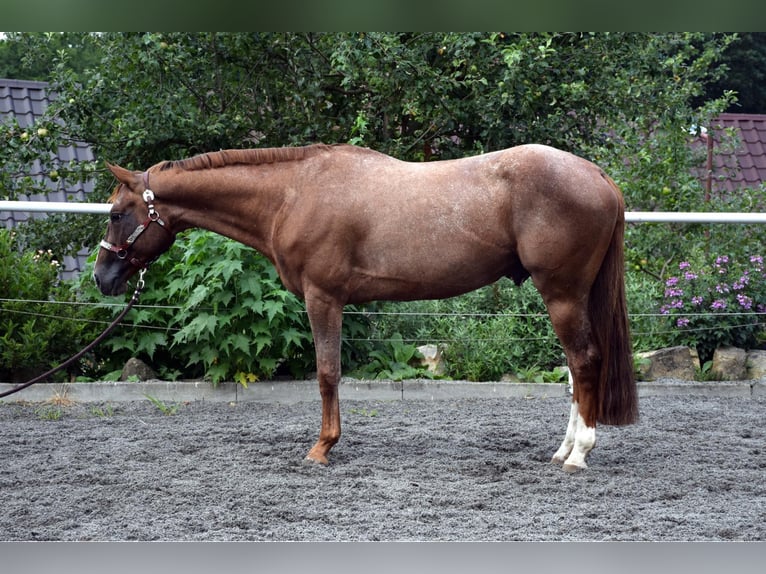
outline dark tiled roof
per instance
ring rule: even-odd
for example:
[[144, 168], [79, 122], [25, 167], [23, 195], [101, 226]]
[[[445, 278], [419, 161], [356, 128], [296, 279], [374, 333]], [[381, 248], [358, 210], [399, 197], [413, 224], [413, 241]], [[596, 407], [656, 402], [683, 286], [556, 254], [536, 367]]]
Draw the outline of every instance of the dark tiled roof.
[[[21, 128], [30, 128], [45, 111], [51, 100], [51, 95], [48, 91], [48, 83], [42, 82], [4, 79], [0, 79], [0, 125], [12, 118], [16, 120]], [[39, 163], [35, 162], [29, 175], [35, 178], [44, 179], [49, 190], [46, 194], [37, 194], [19, 197], [20, 200], [62, 202], [68, 201], [83, 202], [93, 189], [92, 182], [79, 182], [69, 187], [64, 187], [58, 182], [53, 182], [44, 178]], [[59, 147], [57, 154], [60, 162], [67, 163], [73, 160], [83, 161], [93, 160], [92, 150], [84, 144]], [[32, 217], [36, 218], [45, 217], [43, 213], [28, 214], [23, 212], [0, 212], [0, 226], [9, 228]], [[70, 278], [82, 269], [89, 250], [83, 249], [76, 258], [65, 256], [63, 278]]]
[[[708, 134], [712, 133], [714, 138], [713, 157], [713, 172], [712, 191], [727, 194], [742, 188], [758, 188], [762, 182], [766, 182], [766, 115], [725, 113], [717, 117], [710, 126]], [[734, 131], [736, 145], [732, 147], [724, 133], [728, 129]]]

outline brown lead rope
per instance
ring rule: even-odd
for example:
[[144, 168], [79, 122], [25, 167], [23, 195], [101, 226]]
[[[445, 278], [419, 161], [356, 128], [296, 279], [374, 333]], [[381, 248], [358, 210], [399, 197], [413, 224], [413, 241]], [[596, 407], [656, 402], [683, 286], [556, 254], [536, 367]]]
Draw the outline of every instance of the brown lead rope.
[[45, 379], [76, 361], [105, 339], [113, 329], [117, 326], [138, 300], [145, 283], [143, 278], [146, 268], [142, 268], [140, 273], [135, 290], [131, 298], [126, 307], [113, 321], [94, 341], [77, 353], [56, 367], [28, 381], [0, 394], [0, 398], [5, 397], [18, 392], [40, 381]]

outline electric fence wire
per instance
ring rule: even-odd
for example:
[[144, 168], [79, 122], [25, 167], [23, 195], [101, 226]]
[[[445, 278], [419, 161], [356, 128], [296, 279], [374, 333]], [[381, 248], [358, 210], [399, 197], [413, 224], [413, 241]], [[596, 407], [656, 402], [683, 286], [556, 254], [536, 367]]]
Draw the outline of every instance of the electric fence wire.
[[[446, 312], [391, 311], [355, 310], [346, 310], [345, 315], [372, 317], [436, 317], [461, 319], [514, 318], [532, 318], [547, 319], [547, 313], [494, 313]], [[671, 319], [681, 317], [722, 317], [729, 316], [766, 317], [766, 312], [740, 311], [742, 312], [707, 312], [672, 314], [655, 312], [639, 313], [629, 313], [629, 318], [656, 318]], [[63, 305], [100, 308], [123, 307], [124, 303], [68, 301], [52, 301], [0, 298], [0, 303], [51, 305]], [[0, 307], [0, 314], [6, 313], [58, 320], [103, 325], [110, 321], [35, 312], [27, 310], [4, 308]], [[751, 326], [766, 326], [766, 322], [759, 321], [736, 325], [684, 328], [684, 332], [690, 333], [733, 329]], [[546, 340], [548, 336], [515, 338], [505, 337], [473, 338], [469, 340], [479, 342], [513, 342]], [[123, 328], [177, 332], [180, 328], [137, 323], [122, 323]], [[185, 307], [174, 305], [144, 305], [134, 305], [136, 310], [183, 310]], [[350, 338], [344, 337], [344, 341], [352, 342], [359, 341], [388, 342], [394, 339], [372, 337]], [[633, 336], [656, 335], [678, 332], [678, 328], [646, 332], [634, 332]], [[455, 343], [456, 339], [427, 339], [432, 343]], [[423, 340], [427, 337], [411, 337], [400, 340], [410, 343]], [[210, 312], [213, 308], [199, 307], [200, 312]]]

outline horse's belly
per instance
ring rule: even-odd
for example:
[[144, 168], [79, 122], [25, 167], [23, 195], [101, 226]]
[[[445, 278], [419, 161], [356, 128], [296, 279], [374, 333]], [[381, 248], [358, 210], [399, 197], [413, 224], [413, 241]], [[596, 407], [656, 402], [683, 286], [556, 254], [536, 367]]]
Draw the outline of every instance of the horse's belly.
[[390, 257], [386, 260], [378, 260], [377, 265], [355, 267], [354, 277], [350, 283], [350, 303], [377, 300], [410, 300], [447, 298], [471, 291], [491, 283], [512, 272], [513, 257], [507, 254], [502, 255], [485, 252], [460, 252], [456, 254], [454, 250], [446, 250], [442, 248], [414, 253], [389, 253]]

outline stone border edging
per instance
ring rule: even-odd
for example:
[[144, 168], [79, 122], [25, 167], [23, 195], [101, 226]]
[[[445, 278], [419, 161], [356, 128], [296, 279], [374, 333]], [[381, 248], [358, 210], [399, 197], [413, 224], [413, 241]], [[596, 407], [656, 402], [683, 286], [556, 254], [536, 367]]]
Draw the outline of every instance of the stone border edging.
[[[5, 402], [42, 402], [63, 398], [78, 402], [112, 402], [144, 400], [149, 396], [164, 401], [187, 402], [199, 401], [222, 402], [256, 401], [286, 403], [320, 400], [317, 381], [313, 380], [299, 381], [269, 381], [253, 383], [246, 388], [234, 382], [221, 383], [215, 386], [208, 382], [178, 382], [156, 381], [136, 382], [40, 383], [0, 401]], [[439, 400], [465, 398], [547, 398], [566, 397], [568, 393], [566, 384], [549, 383], [476, 382], [431, 380], [372, 381], [343, 378], [340, 388], [340, 400]], [[703, 382], [658, 380], [638, 383], [639, 397], [656, 396], [766, 397], [766, 381]], [[12, 385], [0, 382], [0, 392], [11, 389]]]

